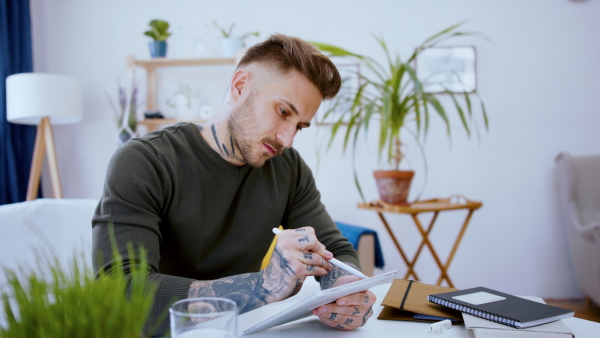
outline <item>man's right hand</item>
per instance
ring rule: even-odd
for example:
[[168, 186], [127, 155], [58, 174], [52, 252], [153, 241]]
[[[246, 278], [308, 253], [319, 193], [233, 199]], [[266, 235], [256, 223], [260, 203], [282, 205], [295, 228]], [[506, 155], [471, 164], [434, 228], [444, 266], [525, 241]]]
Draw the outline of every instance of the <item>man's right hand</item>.
[[269, 294], [267, 298], [268, 303], [282, 300], [294, 295], [299, 291], [304, 281], [307, 276], [322, 276], [327, 274], [333, 267], [327, 260], [333, 258], [333, 254], [326, 250], [325, 246], [319, 242], [312, 227], [304, 227], [296, 229], [282, 231], [279, 235], [274, 251], [267, 267], [261, 271], [263, 282], [262, 287], [267, 290]]

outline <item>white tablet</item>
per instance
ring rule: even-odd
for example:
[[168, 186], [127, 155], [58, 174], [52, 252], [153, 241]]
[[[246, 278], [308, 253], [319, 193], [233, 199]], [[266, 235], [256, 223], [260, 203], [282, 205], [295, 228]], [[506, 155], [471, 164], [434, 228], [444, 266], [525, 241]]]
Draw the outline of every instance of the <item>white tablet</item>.
[[244, 331], [244, 334], [251, 334], [276, 326], [306, 317], [311, 315], [313, 309], [325, 304], [333, 302], [339, 298], [359, 292], [365, 291], [371, 287], [391, 281], [398, 275], [399, 270], [385, 273], [372, 277], [340, 286], [320, 291], [291, 306], [283, 311]]

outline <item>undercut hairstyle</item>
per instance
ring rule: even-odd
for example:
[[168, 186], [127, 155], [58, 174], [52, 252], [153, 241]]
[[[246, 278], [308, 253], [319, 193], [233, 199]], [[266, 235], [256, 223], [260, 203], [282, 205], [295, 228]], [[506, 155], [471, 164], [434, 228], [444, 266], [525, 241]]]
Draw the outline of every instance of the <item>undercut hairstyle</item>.
[[341, 84], [341, 78], [337, 69], [331, 60], [326, 56], [315, 46], [301, 39], [281, 34], [273, 34], [265, 41], [257, 44], [249, 48], [238, 64], [238, 68], [253, 63], [259, 63], [269, 65], [286, 74], [291, 70], [295, 69], [307, 78], [311, 83], [315, 85], [322, 95], [324, 100], [333, 98], [339, 91]]

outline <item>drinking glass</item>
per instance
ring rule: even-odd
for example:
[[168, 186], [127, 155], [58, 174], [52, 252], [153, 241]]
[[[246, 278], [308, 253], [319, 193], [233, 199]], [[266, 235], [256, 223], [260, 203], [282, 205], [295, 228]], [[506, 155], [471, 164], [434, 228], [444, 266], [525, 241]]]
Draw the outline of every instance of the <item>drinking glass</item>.
[[173, 304], [169, 310], [170, 315], [171, 338], [233, 338], [237, 337], [237, 327], [238, 309], [235, 302], [226, 298], [210, 297], [199, 297], [197, 298], [189, 298], [178, 301]]

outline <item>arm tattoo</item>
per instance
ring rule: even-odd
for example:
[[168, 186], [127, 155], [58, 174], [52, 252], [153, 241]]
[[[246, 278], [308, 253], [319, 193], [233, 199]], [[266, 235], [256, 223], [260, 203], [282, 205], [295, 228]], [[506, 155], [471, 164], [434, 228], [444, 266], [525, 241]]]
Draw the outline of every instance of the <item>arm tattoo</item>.
[[[280, 263], [276, 266], [269, 265], [263, 272], [250, 273], [242, 274], [209, 281], [201, 281], [199, 280], [192, 282], [188, 293], [188, 297], [223, 297], [235, 301], [241, 314], [265, 305], [274, 299], [285, 287], [285, 279], [283, 275], [293, 275], [294, 273], [290, 265], [289, 261], [284, 258], [279, 250], [275, 249], [272, 256]], [[300, 290], [302, 283], [297, 279], [294, 289], [291, 293], [296, 293]]]
[[[339, 278], [346, 275], [351, 275], [351, 273], [345, 271], [334, 265], [333, 270], [332, 270], [326, 275], [321, 277], [321, 282], [320, 282], [322, 290], [332, 288], [337, 280]], [[358, 269], [354, 264], [346, 262], [349, 265], [353, 267]]]
[[248, 274], [242, 274], [210, 281], [196, 281], [192, 282], [188, 295], [190, 298], [195, 297], [222, 297], [230, 299], [236, 302], [241, 313], [244, 313], [267, 304], [267, 296], [271, 293], [263, 287], [263, 279], [260, 273], [250, 273]]
[[235, 157], [235, 150], [234, 141], [232, 136], [230, 136], [230, 141], [232, 152], [232, 156]]

